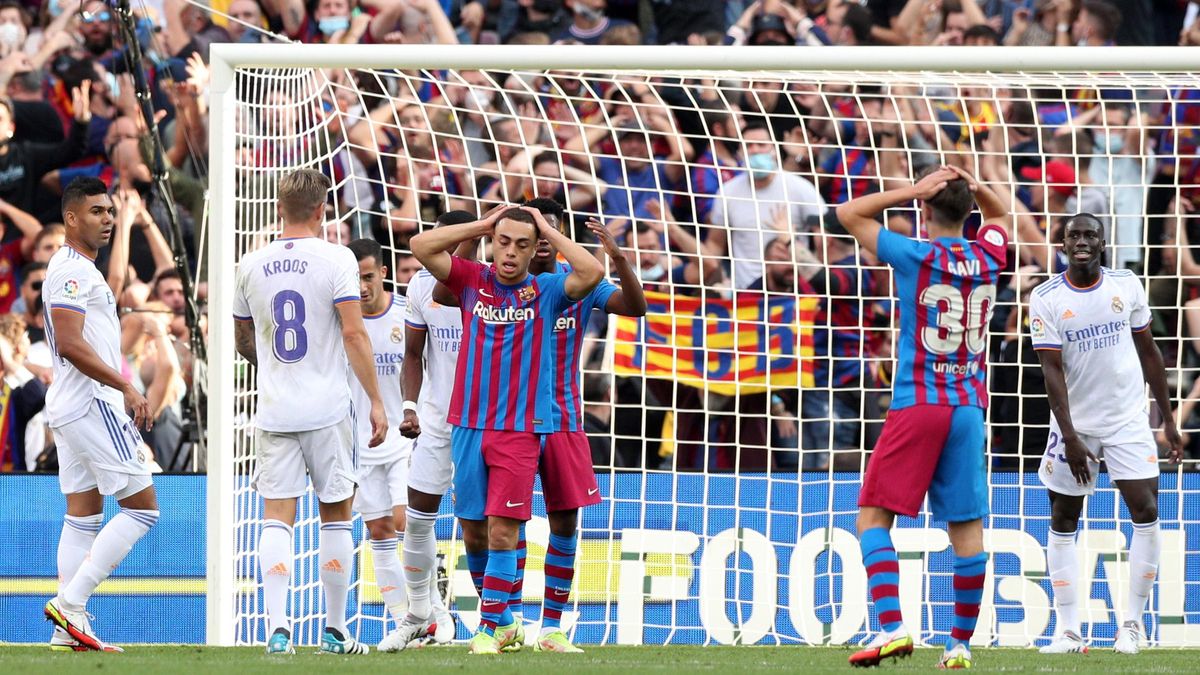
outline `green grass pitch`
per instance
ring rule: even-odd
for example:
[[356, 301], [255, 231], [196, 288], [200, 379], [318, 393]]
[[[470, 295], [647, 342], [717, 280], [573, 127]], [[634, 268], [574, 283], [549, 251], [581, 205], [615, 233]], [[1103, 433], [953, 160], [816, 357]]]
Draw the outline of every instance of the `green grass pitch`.
[[[200, 646], [130, 646], [125, 654], [51, 653], [45, 646], [5, 645], [0, 646], [0, 673], [136, 673], [142, 675], [161, 673], [231, 673], [237, 675], [299, 673], [368, 673], [375, 675], [382, 672], [541, 675], [577, 675], [581, 673], [719, 673], [742, 673], [752, 671], [801, 673], [820, 672], [861, 672], [846, 665], [851, 648], [815, 647], [707, 647], [685, 646], [653, 647], [591, 647], [582, 655], [541, 654], [532, 652], [478, 658], [467, 654], [465, 646], [415, 650], [394, 654], [372, 653], [364, 657], [318, 656], [312, 647], [301, 648], [295, 656], [268, 657], [258, 648], [211, 648]], [[1041, 656], [1033, 649], [976, 649], [975, 668], [985, 671], [1045, 673], [1064, 672], [1180, 673], [1200, 671], [1200, 650], [1148, 649], [1133, 658], [1098, 649], [1088, 655]], [[940, 649], [918, 649], [913, 657], [897, 662], [890, 662], [871, 672], [935, 670]]]

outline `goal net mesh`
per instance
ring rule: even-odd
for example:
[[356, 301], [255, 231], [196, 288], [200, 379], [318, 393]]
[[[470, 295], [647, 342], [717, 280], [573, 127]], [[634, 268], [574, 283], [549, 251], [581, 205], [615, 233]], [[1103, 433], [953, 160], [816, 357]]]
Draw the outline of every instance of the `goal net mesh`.
[[[1027, 327], [1027, 294], [1065, 264], [1055, 243], [1066, 214], [1095, 212], [1107, 226], [1107, 265], [1137, 269], [1154, 307], [1154, 336], [1165, 357], [1174, 400], [1193, 399], [1197, 350], [1187, 336], [1200, 330], [1200, 269], [1189, 240], [1196, 232], [1198, 83], [1194, 75], [1057, 73], [751, 72], [432, 71], [238, 68], [234, 158], [236, 221], [236, 254], [251, 251], [280, 232], [275, 203], [277, 180], [290, 169], [315, 166], [333, 178], [325, 236], [335, 242], [368, 235], [382, 242], [397, 293], [415, 268], [407, 242], [449, 209], [481, 213], [495, 204], [549, 196], [565, 204], [567, 231], [590, 248], [597, 244], [584, 225], [590, 216], [605, 221], [649, 293], [644, 319], [594, 316], [583, 358], [582, 392], [604, 504], [584, 510], [575, 584], [567, 622], [580, 643], [860, 643], [877, 627], [854, 533], [858, 485], [888, 406], [897, 321], [889, 271], [851, 241], [831, 216], [836, 203], [905, 183], [927, 165], [965, 166], [1012, 205], [1010, 266], [999, 287], [987, 345], [990, 397], [987, 463], [993, 513], [985, 522], [990, 560], [977, 644], [1034, 645], [1055, 632], [1044, 551], [1049, 523], [1049, 501], [1035, 474], [1048, 446], [1049, 411]], [[1196, 460], [1179, 469], [1165, 464], [1160, 501], [1164, 543], [1159, 579], [1146, 616], [1150, 642], [1198, 643], [1185, 624], [1200, 622]], [[1084, 630], [1096, 645], [1111, 641], [1124, 612], [1130, 523], [1115, 490], [1103, 475], [1080, 524]], [[212, 367], [236, 369], [235, 501], [236, 641], [261, 644], [267, 636], [255, 554], [262, 507], [252, 488], [255, 373], [240, 357]], [[942, 526], [926, 513], [901, 520], [896, 534], [905, 622], [924, 643], [941, 643], [952, 625], [952, 557]], [[323, 614], [318, 580], [316, 503], [301, 502], [291, 611], [299, 644], [318, 642]], [[463, 638], [477, 622], [476, 601], [446, 501], [437, 528]], [[386, 630], [366, 546], [360, 545], [351, 600], [353, 633], [373, 644]], [[524, 583], [526, 620], [538, 621], [547, 530], [539, 487]], [[915, 204], [885, 213], [888, 228], [924, 237]]]

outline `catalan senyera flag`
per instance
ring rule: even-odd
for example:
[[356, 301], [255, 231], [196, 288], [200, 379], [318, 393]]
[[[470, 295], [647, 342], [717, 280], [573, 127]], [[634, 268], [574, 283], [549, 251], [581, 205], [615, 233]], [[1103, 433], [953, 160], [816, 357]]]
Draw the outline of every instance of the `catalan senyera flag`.
[[812, 387], [814, 382], [814, 354], [813, 325], [818, 309], [818, 298], [764, 293], [756, 291], [739, 291], [733, 299], [708, 299], [647, 292], [647, 314], [641, 318], [617, 317], [610, 336], [615, 374], [668, 379], [723, 395], [756, 393], [782, 387]]

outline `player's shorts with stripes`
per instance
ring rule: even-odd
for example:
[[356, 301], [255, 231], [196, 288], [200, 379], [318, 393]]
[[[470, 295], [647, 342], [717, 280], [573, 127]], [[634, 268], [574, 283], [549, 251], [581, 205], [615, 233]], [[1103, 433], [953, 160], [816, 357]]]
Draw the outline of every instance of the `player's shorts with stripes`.
[[547, 512], [571, 510], [599, 503], [601, 499], [592, 463], [591, 451], [586, 434], [582, 431], [561, 431], [545, 436], [540, 461], [540, 473]]
[[989, 513], [985, 466], [985, 432], [984, 409], [973, 406], [943, 406], [922, 404], [889, 411], [880, 437], [869, 459], [858, 502], [859, 506], [880, 507], [898, 514], [916, 517], [927, 493], [934, 519], [947, 522], [965, 522], [981, 518]]
[[444, 495], [451, 486], [454, 473], [450, 437], [443, 437], [423, 430], [414, 443], [412, 451], [408, 477], [408, 485], [419, 492], [434, 495]]
[[[1143, 413], [1109, 434], [1102, 436], [1077, 435], [1083, 443], [1098, 459], [1104, 461], [1107, 472], [1112, 481], [1156, 478], [1160, 475], [1158, 447], [1150, 428], [1148, 417]], [[1051, 416], [1050, 433], [1047, 439], [1047, 449], [1039, 468], [1039, 480], [1049, 489], [1060, 494], [1075, 496], [1085, 496], [1093, 494], [1100, 464], [1089, 460], [1090, 482], [1079, 486], [1066, 461], [1065, 446], [1061, 439], [1062, 434], [1057, 421]]]
[[489, 516], [498, 516], [527, 521], [531, 518], [534, 481], [540, 455], [546, 435], [527, 432], [484, 430], [456, 426], [452, 428], [451, 442], [454, 464], [454, 511], [456, 516], [468, 520], [482, 520]]
[[[369, 521], [393, 514], [393, 507], [407, 505], [407, 484], [410, 456], [406, 454], [389, 462], [359, 466], [358, 487], [354, 500], [353, 509], [362, 515], [364, 521]], [[393, 430], [388, 433], [398, 433]]]
[[334, 503], [346, 500], [353, 496], [357, 478], [355, 431], [355, 424], [352, 414], [336, 424], [310, 431], [286, 432], [272, 432], [260, 429], [256, 430], [257, 462], [253, 486], [265, 499], [298, 498], [306, 493], [309, 478], [320, 503]]
[[152, 484], [148, 464], [149, 455], [133, 422], [123, 409], [100, 399], [94, 399], [84, 416], [52, 429], [57, 447], [60, 487], [65, 495], [96, 489], [103, 495], [112, 495], [119, 499], [134, 495]]

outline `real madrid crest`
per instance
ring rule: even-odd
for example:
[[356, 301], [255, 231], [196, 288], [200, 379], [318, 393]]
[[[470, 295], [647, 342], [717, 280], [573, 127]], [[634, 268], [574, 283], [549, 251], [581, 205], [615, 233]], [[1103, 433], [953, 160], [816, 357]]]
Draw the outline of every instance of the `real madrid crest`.
[[403, 337], [402, 330], [400, 326], [394, 326], [391, 331], [390, 338], [392, 342], [397, 344], [401, 343]]
[[530, 302], [535, 298], [536, 292], [533, 286], [529, 285], [530, 286], [525, 286], [518, 290], [518, 297], [521, 302]]
[[1111, 307], [1113, 312], [1118, 314], [1122, 312], [1124, 308], [1123, 302], [1119, 296], [1114, 296], [1112, 300]]

